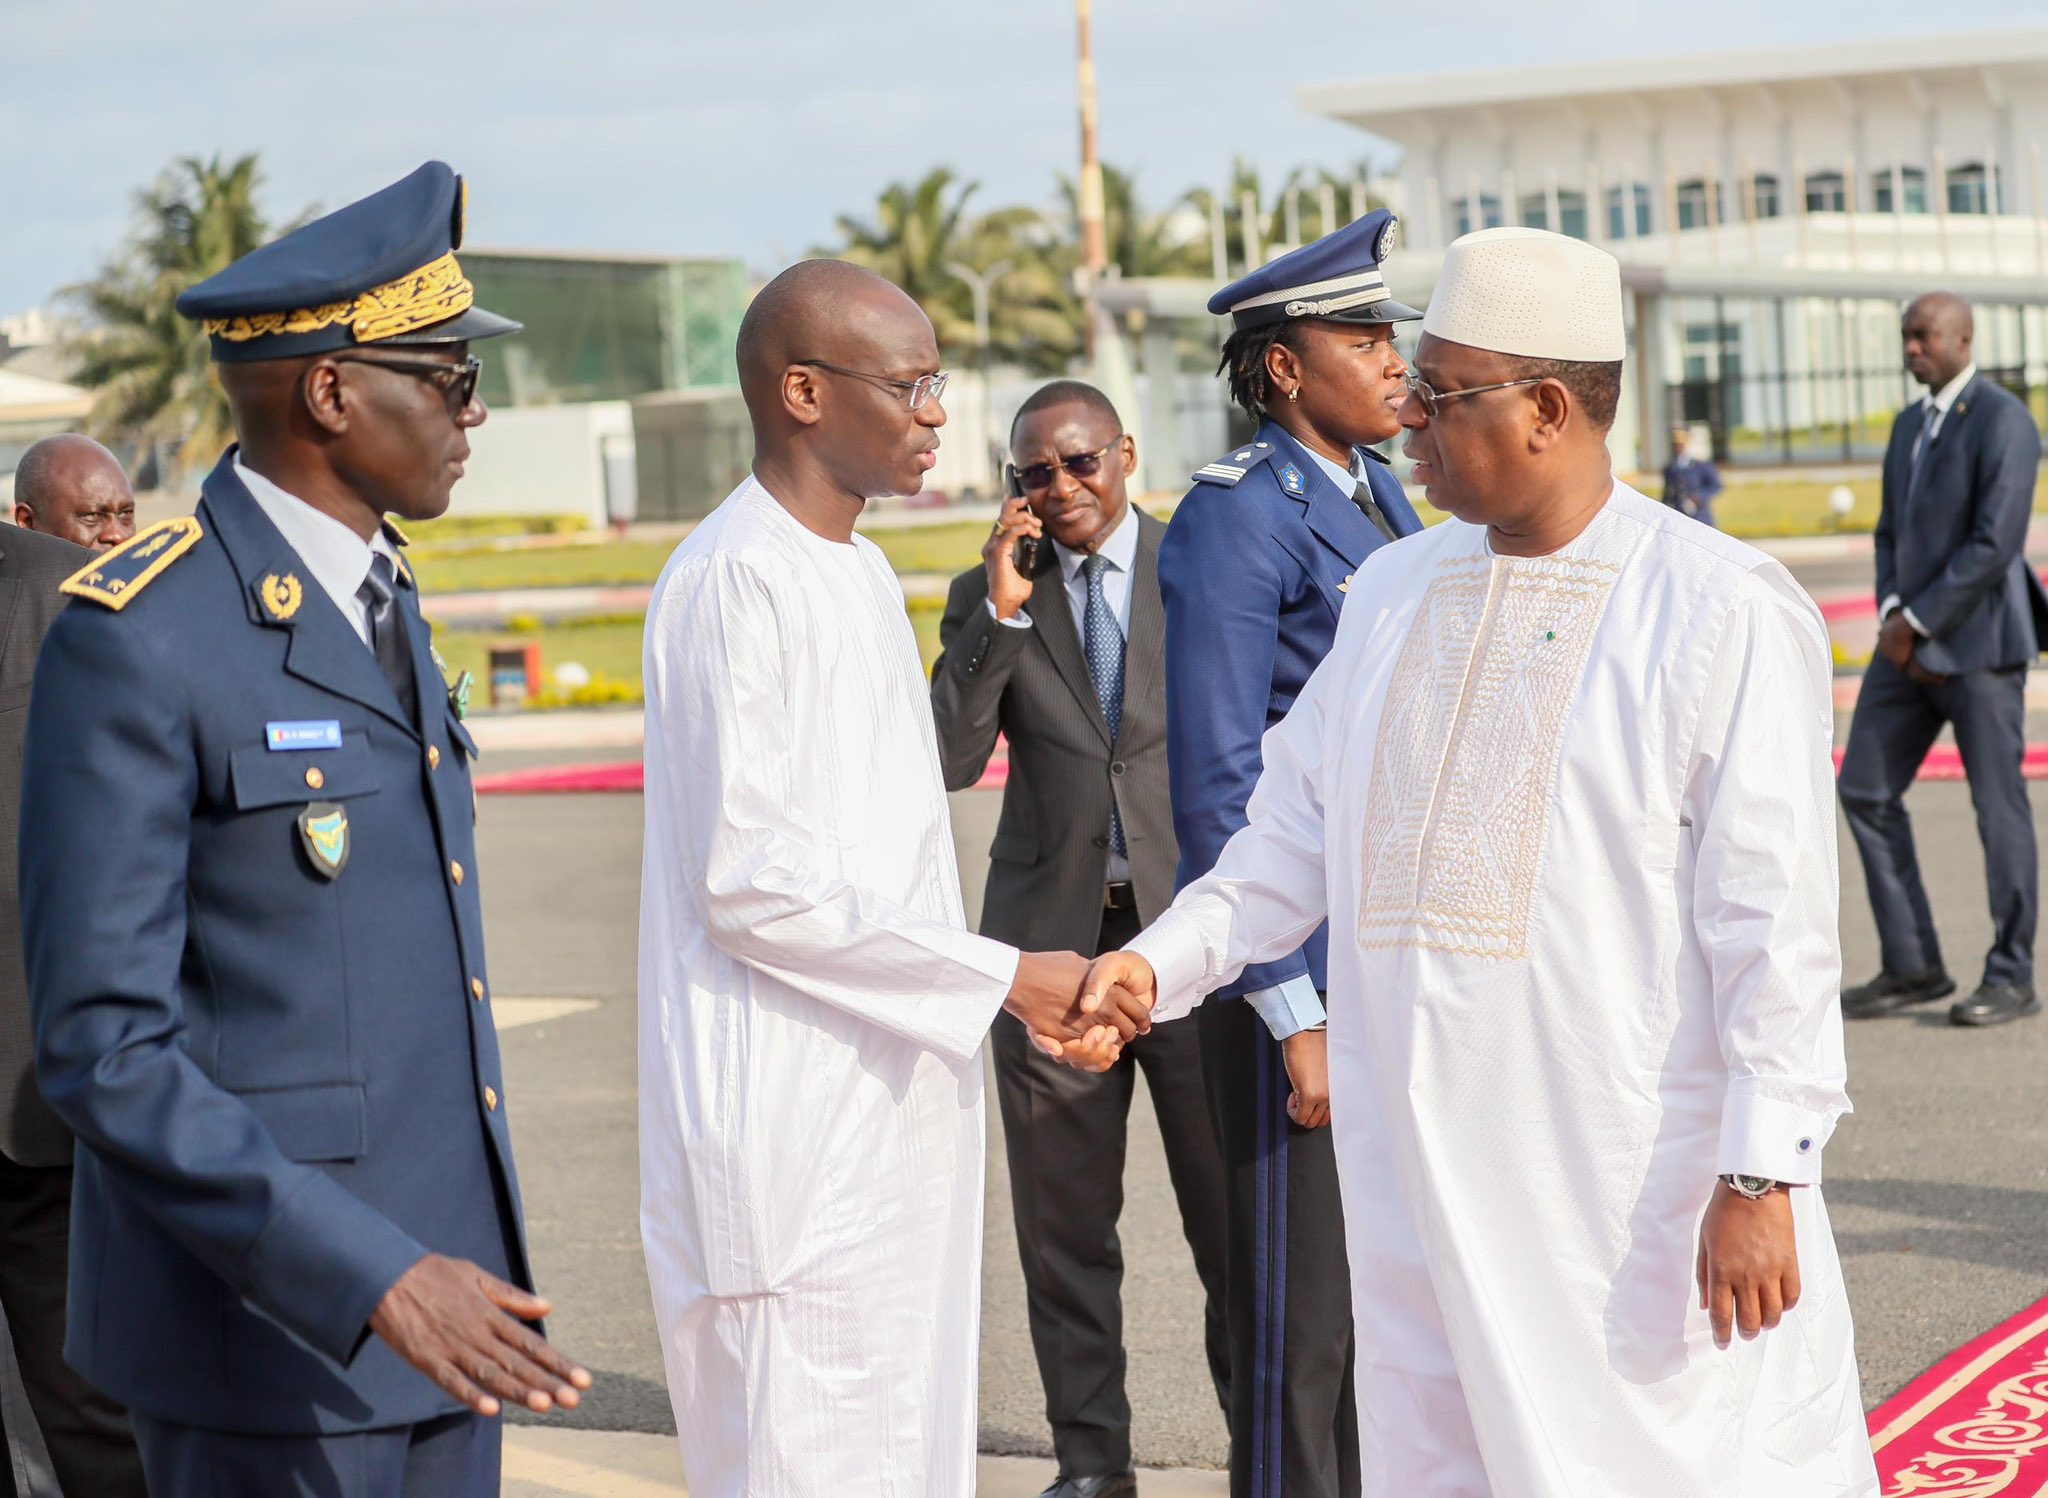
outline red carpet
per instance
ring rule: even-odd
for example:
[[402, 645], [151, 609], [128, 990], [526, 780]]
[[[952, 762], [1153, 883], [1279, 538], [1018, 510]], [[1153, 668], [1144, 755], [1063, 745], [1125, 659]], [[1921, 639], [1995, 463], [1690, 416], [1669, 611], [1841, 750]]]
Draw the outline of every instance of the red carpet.
[[[574, 765], [477, 775], [474, 787], [479, 794], [517, 794], [641, 792], [644, 786], [643, 763], [637, 761]], [[1006, 785], [1008, 770], [1007, 746], [1000, 741], [976, 789], [1001, 789]]]
[[643, 763], [638, 761], [574, 765], [477, 775], [474, 787], [479, 794], [523, 794], [591, 792], [641, 792], [644, 784]]
[[[639, 761], [574, 765], [478, 775], [475, 786], [479, 794], [522, 794], [616, 792], [639, 793], [643, 787], [643, 768]], [[1924, 760], [1919, 779], [1935, 781], [1956, 781], [1964, 778], [1959, 752], [1950, 746], [1936, 746]], [[975, 789], [1001, 789], [1007, 784], [1008, 764], [1006, 750], [1000, 745]], [[2022, 770], [2028, 779], [2048, 779], [2048, 744], [2028, 746]], [[1836, 760], [1838, 769], [1842, 755], [1837, 751]]]
[[[1951, 745], [1938, 745], [1927, 754], [1917, 778], [1930, 781], [1959, 781], [1965, 779], [1959, 751]], [[2029, 744], [2023, 758], [2023, 774], [2028, 779], [2048, 779], [2048, 744]], [[1844, 755], [1839, 748], [1834, 755], [1838, 772]]]
[[1869, 1422], [1884, 1498], [2035, 1498], [2048, 1489], [2048, 1300], [2043, 1300], [1937, 1363], [1871, 1414]]

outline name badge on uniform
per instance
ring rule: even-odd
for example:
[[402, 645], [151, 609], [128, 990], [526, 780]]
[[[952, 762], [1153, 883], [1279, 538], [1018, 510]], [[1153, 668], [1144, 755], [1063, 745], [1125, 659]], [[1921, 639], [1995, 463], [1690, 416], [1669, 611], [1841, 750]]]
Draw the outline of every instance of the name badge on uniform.
[[272, 752], [338, 749], [342, 747], [341, 727], [337, 720], [318, 721], [276, 721], [266, 723], [267, 748]]
[[315, 802], [307, 805], [298, 816], [297, 823], [305, 849], [316, 871], [331, 880], [337, 878], [347, 864], [350, 850], [349, 827], [345, 808], [333, 802]]

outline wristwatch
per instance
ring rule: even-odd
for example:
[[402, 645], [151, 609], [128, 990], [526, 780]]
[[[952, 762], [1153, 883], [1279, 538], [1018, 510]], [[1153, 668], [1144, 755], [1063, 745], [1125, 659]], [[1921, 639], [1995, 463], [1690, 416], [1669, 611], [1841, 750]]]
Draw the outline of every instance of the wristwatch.
[[1760, 1200], [1777, 1188], [1780, 1183], [1769, 1178], [1736, 1174], [1729, 1174], [1719, 1177], [1732, 1191], [1748, 1200]]

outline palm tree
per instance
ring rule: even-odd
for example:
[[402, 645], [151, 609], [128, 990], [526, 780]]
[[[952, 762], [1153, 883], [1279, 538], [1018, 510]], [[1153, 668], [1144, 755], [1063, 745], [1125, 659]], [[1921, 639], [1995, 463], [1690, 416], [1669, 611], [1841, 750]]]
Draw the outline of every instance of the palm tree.
[[870, 218], [843, 215], [837, 221], [843, 244], [820, 252], [866, 266], [905, 290], [931, 318], [941, 349], [954, 359], [976, 351], [972, 296], [967, 284], [946, 267], [957, 263], [983, 270], [1005, 260], [1011, 263], [991, 292], [990, 357], [1044, 372], [1062, 370], [1079, 346], [1080, 315], [1072, 287], [1073, 253], [1034, 208], [1009, 207], [976, 217], [966, 210], [979, 184], [959, 181], [951, 168], [939, 167], [913, 182], [892, 183], [882, 191]]
[[842, 214], [836, 221], [845, 245], [828, 253], [874, 270], [909, 294], [931, 318], [942, 349], [969, 349], [975, 344], [971, 300], [966, 286], [944, 269], [949, 262], [974, 260], [963, 243], [971, 227], [964, 210], [980, 184], [958, 182], [952, 169], [938, 166], [914, 183], [891, 183], [881, 193], [871, 220]]
[[[1210, 271], [1206, 222], [1196, 232], [1188, 233], [1180, 210], [1159, 214], [1146, 212], [1138, 195], [1135, 175], [1106, 164], [1102, 166], [1106, 245], [1110, 264], [1121, 277], [1206, 276]], [[1071, 178], [1061, 177], [1060, 189], [1067, 217], [1078, 240], [1078, 189]]]
[[181, 158], [151, 186], [137, 193], [137, 231], [95, 278], [65, 291], [86, 312], [85, 329], [70, 345], [78, 364], [76, 382], [96, 392], [87, 429], [138, 454], [159, 442], [181, 442], [179, 462], [188, 472], [211, 463], [233, 437], [226, 400], [211, 366], [206, 339], [174, 310], [177, 294], [263, 244], [268, 229], [254, 198], [261, 174], [254, 153], [234, 160]]

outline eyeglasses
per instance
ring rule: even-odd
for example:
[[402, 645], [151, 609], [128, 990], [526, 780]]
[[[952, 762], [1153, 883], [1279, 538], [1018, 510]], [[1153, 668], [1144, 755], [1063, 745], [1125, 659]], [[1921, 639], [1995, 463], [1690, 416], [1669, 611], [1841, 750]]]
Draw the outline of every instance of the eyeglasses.
[[351, 353], [333, 355], [335, 362], [352, 362], [370, 365], [426, 379], [438, 387], [444, 396], [452, 398], [456, 411], [466, 410], [474, 398], [479, 383], [482, 365], [479, 357], [470, 355], [460, 362], [451, 362], [424, 357], [379, 356]]
[[914, 412], [920, 409], [929, 401], [941, 398], [949, 377], [945, 372], [924, 375], [913, 381], [901, 381], [881, 375], [847, 368], [816, 359], [801, 359], [794, 363], [895, 388], [908, 393], [908, 409]]
[[1107, 453], [1124, 439], [1120, 432], [1112, 441], [1094, 452], [1063, 456], [1055, 463], [1037, 463], [1021, 467], [1013, 466], [1011, 470], [1021, 491], [1036, 492], [1049, 488], [1053, 481], [1056, 469], [1063, 469], [1077, 480], [1087, 480], [1097, 474]]
[[1407, 391], [1419, 399], [1425, 411], [1432, 419], [1439, 415], [1442, 402], [1494, 391], [1542, 383], [1546, 376], [1530, 377], [1475, 387], [1446, 391], [1438, 391], [1412, 371], [1404, 377]]

